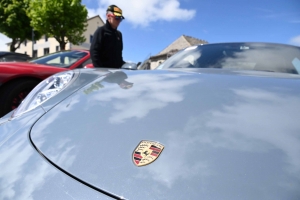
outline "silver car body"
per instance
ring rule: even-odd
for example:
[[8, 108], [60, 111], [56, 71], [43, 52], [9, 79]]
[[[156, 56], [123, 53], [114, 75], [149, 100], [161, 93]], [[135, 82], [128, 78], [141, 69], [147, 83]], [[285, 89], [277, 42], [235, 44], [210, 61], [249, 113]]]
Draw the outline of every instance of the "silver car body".
[[[211, 69], [126, 71], [121, 70], [81, 69], [75, 70], [76, 78], [71, 85], [58, 94], [41, 105], [19, 116], [11, 118], [11, 113], [0, 120], [0, 199], [223, 199], [284, 199], [295, 200], [300, 198], [300, 111], [300, 75], [236, 70]], [[141, 141], [157, 142], [165, 147], [158, 157], [152, 162], [144, 166], [137, 166], [134, 162], [134, 152]], [[108, 81], [104, 79], [114, 74], [126, 74], [128, 82], [134, 84], [129, 88], [122, 88], [117, 82], [119, 75]]]

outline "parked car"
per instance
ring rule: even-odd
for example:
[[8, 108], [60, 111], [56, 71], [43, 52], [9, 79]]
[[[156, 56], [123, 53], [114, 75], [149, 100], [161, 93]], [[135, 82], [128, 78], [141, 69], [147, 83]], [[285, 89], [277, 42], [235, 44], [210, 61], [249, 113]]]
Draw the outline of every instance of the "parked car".
[[24, 62], [28, 61], [32, 58], [29, 55], [20, 53], [12, 52], [10, 52], [0, 51], [0, 62], [17, 62], [15, 61]]
[[[252, 199], [300, 199], [300, 122], [300, 78], [299, 71], [300, 47], [286, 45], [261, 43], [227, 43], [225, 44], [208, 44], [188, 48], [174, 55], [156, 70], [135, 70], [81, 69], [65, 71], [49, 77], [34, 88], [17, 109], [0, 119], [0, 199], [141, 199], [145, 200], [162, 199], [216, 199], [229, 200]], [[256, 62], [266, 66], [256, 68]], [[224, 58], [218, 58], [214, 52], [219, 53]]]
[[58, 52], [34, 59], [28, 62], [6, 62], [0, 63], [0, 117], [12, 110], [16, 108], [26, 96], [38, 83], [51, 75], [59, 72], [77, 68], [83, 68], [87, 64], [91, 62], [89, 51], [81, 50], [75, 50], [71, 51], [64, 51]]

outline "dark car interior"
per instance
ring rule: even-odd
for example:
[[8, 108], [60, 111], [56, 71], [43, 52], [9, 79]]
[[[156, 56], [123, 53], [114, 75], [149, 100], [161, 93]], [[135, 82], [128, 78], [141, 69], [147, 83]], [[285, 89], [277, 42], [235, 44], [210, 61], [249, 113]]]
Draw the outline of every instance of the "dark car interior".
[[0, 52], [0, 62], [25, 62], [30, 60], [32, 58], [26, 54], [17, 53], [13, 52]]

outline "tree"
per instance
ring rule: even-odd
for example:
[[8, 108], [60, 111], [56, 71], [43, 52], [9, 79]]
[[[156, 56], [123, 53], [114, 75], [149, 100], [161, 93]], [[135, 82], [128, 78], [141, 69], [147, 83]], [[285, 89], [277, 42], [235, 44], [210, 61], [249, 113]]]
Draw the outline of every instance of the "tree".
[[65, 46], [69, 41], [73, 44], [78, 45], [86, 40], [83, 34], [86, 29], [87, 23], [87, 10], [85, 6], [81, 5], [81, 0], [28, 0], [29, 4], [28, 15], [31, 19], [31, 26], [36, 30], [40, 32], [46, 33], [48, 37], [53, 37], [57, 40], [60, 45], [60, 50], [65, 50]]
[[[26, 11], [28, 7], [28, 4], [22, 0], [0, 0], [0, 32], [12, 39], [12, 41], [10, 47], [10, 51], [15, 52], [16, 49], [19, 48], [20, 44], [26, 40], [26, 39], [31, 40], [32, 38], [32, 27], [30, 27], [30, 18], [27, 16]], [[36, 31], [35, 32], [35, 39], [39, 39], [42, 35]]]

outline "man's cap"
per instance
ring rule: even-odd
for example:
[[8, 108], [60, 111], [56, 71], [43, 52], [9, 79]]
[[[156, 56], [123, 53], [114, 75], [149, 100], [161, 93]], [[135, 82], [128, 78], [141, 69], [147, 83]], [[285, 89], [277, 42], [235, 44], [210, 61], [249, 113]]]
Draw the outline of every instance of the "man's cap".
[[111, 5], [107, 8], [107, 12], [110, 11], [111, 12], [116, 16], [123, 17], [121, 18], [125, 19], [123, 15], [122, 14], [122, 10], [118, 7], [115, 5]]

